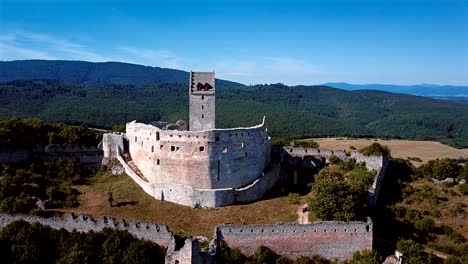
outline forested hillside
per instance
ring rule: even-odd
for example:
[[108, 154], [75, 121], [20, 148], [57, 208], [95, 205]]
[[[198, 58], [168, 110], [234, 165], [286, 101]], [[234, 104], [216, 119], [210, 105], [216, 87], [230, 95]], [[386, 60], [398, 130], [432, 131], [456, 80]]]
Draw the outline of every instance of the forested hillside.
[[[164, 68], [145, 66], [133, 64], [117, 62], [109, 62], [97, 63], [82, 61], [41, 60], [22, 60], [18, 61], [0, 62], [0, 82], [16, 80], [48, 79], [53, 80], [63, 81], [67, 83], [83, 85], [103, 85], [116, 84], [125, 85], [129, 84], [136, 85], [152, 85], [164, 83], [175, 83], [188, 84], [189, 77], [189, 73], [184, 71]], [[242, 84], [223, 80], [217, 80], [219, 85], [228, 86], [239, 86]]]
[[[302, 86], [290, 87], [279, 84], [269, 85], [230, 87], [217, 86], [217, 99], [216, 103], [218, 128], [255, 125], [261, 122], [262, 117], [266, 116], [270, 135], [282, 137], [312, 137], [333, 136], [380, 137], [437, 140], [461, 147], [468, 147], [468, 105], [414, 96], [375, 91], [346, 91], [323, 86]], [[156, 120], [174, 121], [188, 118], [188, 97], [186, 84], [164, 84], [138, 87], [132, 86], [110, 85], [97, 87], [91, 86], [77, 86], [49, 80], [38, 80], [34, 81], [15, 81], [0, 84], [0, 118], [15, 117], [38, 117], [47, 121], [86, 125], [107, 128], [133, 120], [148, 122]]]

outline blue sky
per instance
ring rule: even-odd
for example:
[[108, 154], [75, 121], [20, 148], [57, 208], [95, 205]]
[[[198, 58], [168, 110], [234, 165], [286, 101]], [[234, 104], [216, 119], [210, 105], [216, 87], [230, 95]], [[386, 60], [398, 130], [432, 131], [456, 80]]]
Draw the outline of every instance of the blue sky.
[[382, 0], [274, 1], [222, 1], [152, 1], [26, 0], [0, 0], [0, 60], [35, 59], [53, 59], [98, 61], [121, 61], [146, 65], [197, 71], [216, 71], [217, 77], [249, 84], [261, 83], [316, 84], [331, 82], [410, 84], [426, 83], [460, 85], [468, 85], [468, 1], [454, 0], [430, 0], [386, 1]]

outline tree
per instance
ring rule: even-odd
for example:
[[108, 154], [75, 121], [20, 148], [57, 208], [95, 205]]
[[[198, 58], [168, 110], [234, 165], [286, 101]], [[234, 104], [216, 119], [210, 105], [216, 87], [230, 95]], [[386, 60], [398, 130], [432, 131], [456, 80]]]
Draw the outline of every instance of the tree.
[[382, 262], [382, 258], [378, 253], [378, 252], [371, 250], [365, 250], [354, 253], [352, 259], [344, 262], [343, 264], [381, 264]]
[[254, 257], [257, 264], [270, 263], [276, 263], [277, 260], [280, 256], [266, 246], [262, 246], [258, 247], [255, 253]]
[[360, 219], [364, 216], [363, 210], [366, 205], [367, 192], [366, 189], [359, 185], [351, 182], [340, 172], [332, 171], [325, 169], [318, 175], [317, 179], [312, 188], [315, 197], [309, 205], [310, 210], [315, 213], [317, 217], [323, 220], [329, 220], [350, 221]]
[[117, 124], [119, 125], [115, 125], [112, 127], [112, 131], [117, 132], [125, 133], [126, 131], [126, 125], [122, 124]]
[[390, 148], [389, 150], [388, 146], [382, 145], [376, 142], [375, 142], [370, 145], [366, 147], [359, 149], [359, 153], [360, 152], [365, 155], [369, 156], [373, 155], [374, 156], [390, 156]]

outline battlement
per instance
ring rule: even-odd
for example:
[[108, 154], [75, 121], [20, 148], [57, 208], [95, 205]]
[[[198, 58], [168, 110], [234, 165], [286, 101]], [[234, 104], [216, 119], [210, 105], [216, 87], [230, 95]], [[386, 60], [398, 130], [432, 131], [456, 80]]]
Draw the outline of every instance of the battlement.
[[96, 220], [92, 216], [81, 214], [77, 216], [70, 213], [64, 218], [44, 218], [35, 216], [23, 215], [18, 215], [0, 214], [0, 228], [5, 226], [14, 221], [21, 220], [31, 223], [37, 222], [43, 225], [57, 230], [63, 228], [70, 232], [74, 230], [81, 232], [87, 232], [92, 231], [97, 232], [101, 231], [105, 228], [109, 228], [123, 230], [127, 231], [131, 234], [140, 239], [145, 239], [153, 242], [165, 248], [169, 247], [174, 241], [173, 234], [169, 230], [166, 225], [157, 224], [149, 222], [139, 221], [132, 221], [128, 223], [124, 220], [117, 222], [115, 218], [106, 216], [104, 216]]
[[31, 223], [37, 223], [57, 230], [63, 228], [69, 231], [87, 232], [91, 231], [98, 232], [106, 228], [125, 230], [138, 238], [151, 241], [166, 249], [166, 261], [184, 263], [213, 263], [217, 248], [220, 243], [226, 243], [230, 248], [238, 247], [245, 255], [252, 255], [259, 246], [267, 246], [278, 254], [294, 258], [301, 256], [307, 256], [320, 255], [329, 259], [337, 258], [341, 260], [350, 258], [354, 252], [372, 248], [372, 238], [373, 228], [370, 219], [366, 222], [341, 222], [337, 221], [317, 222], [305, 225], [291, 224], [261, 225], [220, 225], [215, 228], [214, 238], [210, 243], [209, 251], [199, 252], [198, 244], [200, 240], [206, 240], [206, 238], [196, 237], [186, 239], [182, 248], [176, 248], [175, 240], [172, 232], [164, 225], [142, 221], [133, 221], [128, 223], [124, 220], [117, 221], [114, 217], [103, 216], [97, 220], [88, 215], [77, 215], [69, 214], [64, 218], [45, 218], [36, 216], [0, 214], [0, 229], [14, 221], [22, 220]]
[[307, 256], [320, 255], [328, 259], [332, 259], [336, 258], [341, 260], [350, 258], [354, 252], [366, 249], [372, 249], [372, 223], [369, 218], [367, 222], [353, 221], [355, 222], [342, 222], [338, 221], [316, 222], [307, 225], [291, 224], [263, 225], [252, 225], [234, 226], [228, 225], [218, 226], [216, 230], [216, 236], [218, 240], [223, 241], [231, 248], [238, 247], [245, 255], [253, 255], [259, 246], [263, 245], [274, 251], [278, 254], [293, 258], [301, 256]]

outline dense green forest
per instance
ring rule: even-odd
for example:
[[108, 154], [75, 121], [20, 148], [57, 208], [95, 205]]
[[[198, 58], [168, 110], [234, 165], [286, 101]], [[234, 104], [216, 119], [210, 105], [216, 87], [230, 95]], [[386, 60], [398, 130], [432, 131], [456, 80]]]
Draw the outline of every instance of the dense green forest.
[[8, 225], [0, 230], [0, 255], [3, 263], [119, 263], [164, 263], [164, 250], [158, 245], [152, 242], [138, 239], [133, 236], [126, 231], [106, 228], [100, 232], [95, 232], [83, 233], [74, 231], [70, 233], [64, 229], [59, 230], [55, 230], [42, 226], [38, 223], [30, 224], [23, 221], [16, 221]]
[[[80, 61], [48, 60], [18, 60], [16, 61], [0, 61], [0, 82], [16, 80], [46, 79], [63, 81], [68, 83], [82, 85], [105, 85], [116, 84], [125, 85], [129, 84], [136, 85], [144, 85], [166, 83], [171, 83], [188, 84], [189, 73], [185, 71], [118, 62], [102, 62], [96, 63], [92, 62]], [[217, 79], [217, 84], [227, 87], [230, 86], [241, 86], [241, 84], [229, 81]]]
[[[73, 184], [85, 183], [91, 172], [82, 170], [78, 162], [71, 160], [58, 160], [51, 162], [45, 162], [37, 157], [30, 160], [15, 164], [0, 164], [0, 211], [12, 213], [28, 213], [43, 214], [42, 209], [69, 207], [78, 206], [77, 196], [79, 193], [76, 189], [69, 187]], [[82, 126], [72, 126], [61, 124], [49, 124], [37, 119], [11, 119], [0, 120], [0, 150], [8, 152], [12, 149], [23, 148], [43, 147], [50, 144], [90, 146], [97, 146], [101, 139], [102, 135], [95, 131]], [[43, 204], [38, 207], [38, 203]]]
[[40, 119], [34, 118], [21, 119], [13, 118], [0, 120], [0, 149], [10, 148], [8, 149], [23, 148], [23, 147], [30, 148], [37, 145], [44, 147], [49, 144], [71, 145], [90, 146], [97, 146], [101, 140], [102, 134], [85, 126], [73, 126], [62, 124], [48, 124]]
[[[221, 128], [254, 125], [260, 123], [264, 115], [271, 135], [277, 137], [310, 137], [333, 136], [397, 138], [435, 140], [461, 147], [468, 147], [468, 105], [414, 96], [375, 91], [346, 91], [323, 86], [286, 86], [281, 84], [231, 87], [218, 86], [216, 106], [217, 112], [217, 127]], [[158, 120], [173, 121], [188, 118], [188, 96], [186, 84], [164, 84], [145, 86], [120, 85], [94, 86], [78, 86], [50, 80], [32, 80], [27, 81], [14, 81], [0, 84], [0, 118], [15, 117], [38, 117], [49, 122], [63, 122], [76, 125], [83, 124], [96, 127], [110, 128], [114, 125], [136, 120], [146, 122]]]

